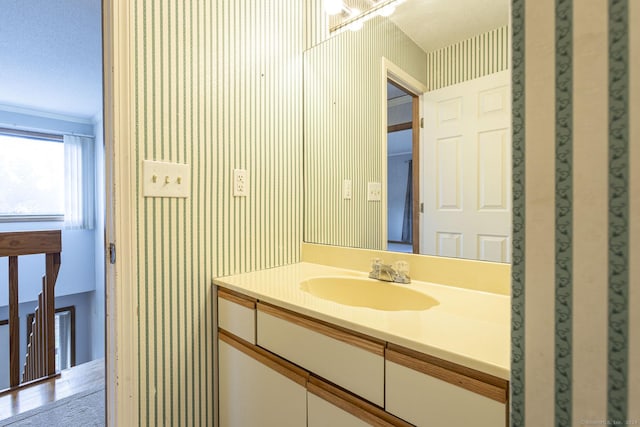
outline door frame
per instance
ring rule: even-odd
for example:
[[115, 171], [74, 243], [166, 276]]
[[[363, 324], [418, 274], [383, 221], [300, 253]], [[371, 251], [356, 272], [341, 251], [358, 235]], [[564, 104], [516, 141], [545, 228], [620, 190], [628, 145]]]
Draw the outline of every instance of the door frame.
[[[106, 393], [106, 426], [139, 424], [138, 367], [138, 318], [137, 313], [138, 301], [137, 294], [136, 237], [137, 218], [135, 210], [136, 193], [135, 182], [136, 171], [134, 146], [131, 142], [133, 131], [130, 113], [132, 75], [130, 57], [132, 39], [130, 30], [131, 20], [131, 6], [127, 0], [102, 0], [103, 30], [103, 95], [105, 158], [105, 237], [106, 317], [105, 321], [106, 335], [105, 381]], [[110, 263], [110, 243], [117, 249], [116, 264]]]
[[413, 197], [413, 253], [419, 253], [419, 227], [414, 226], [419, 223], [420, 207], [419, 179], [414, 178], [420, 174], [420, 166], [419, 157], [421, 141], [420, 122], [422, 115], [422, 96], [427, 90], [426, 86], [387, 58], [382, 56], [381, 68], [382, 74], [380, 91], [382, 100], [381, 105], [381, 121], [382, 125], [380, 132], [384, 136], [382, 146], [383, 152], [381, 169], [383, 181], [381, 198], [382, 218], [382, 238], [383, 250], [388, 250], [388, 204], [387, 200], [388, 194], [387, 184], [388, 178], [387, 156], [388, 146], [387, 138], [388, 126], [387, 113], [388, 109], [387, 96], [387, 81], [390, 80], [394, 84], [401, 87], [412, 95], [412, 126], [413, 132], [412, 149], [414, 158], [412, 163], [413, 171], [412, 187]]

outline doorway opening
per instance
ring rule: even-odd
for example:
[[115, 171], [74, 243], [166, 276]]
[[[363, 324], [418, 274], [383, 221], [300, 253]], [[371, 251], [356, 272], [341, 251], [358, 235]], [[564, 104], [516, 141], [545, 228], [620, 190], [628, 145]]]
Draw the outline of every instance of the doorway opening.
[[387, 185], [387, 249], [396, 252], [419, 253], [420, 182], [420, 162], [419, 143], [420, 139], [419, 112], [419, 96], [392, 79], [387, 78]]
[[[104, 388], [105, 330], [105, 228], [106, 216], [103, 90], [102, 0], [89, 0], [78, 3], [70, 14], [68, 2], [57, 0], [32, 0], [6, 3], [0, 18], [0, 64], [0, 147], [3, 154], [0, 160], [0, 176], [5, 184], [0, 189], [0, 233], [24, 233], [30, 236], [35, 247], [42, 243], [36, 239], [44, 231], [59, 230], [61, 242], [57, 257], [53, 291], [42, 298], [52, 302], [53, 309], [38, 301], [42, 292], [45, 254], [36, 252], [12, 255], [20, 272], [13, 298], [8, 298], [8, 256], [0, 258], [0, 424], [25, 413], [55, 405], [55, 401], [95, 388]], [[31, 360], [40, 360], [43, 351], [55, 354], [55, 369], [48, 360], [45, 364], [46, 377], [35, 373], [36, 380], [30, 380]], [[43, 323], [42, 305], [55, 321]], [[50, 345], [42, 346], [44, 329], [53, 331], [44, 338]], [[65, 384], [64, 390], [60, 385], [52, 395], [50, 389], [61, 383]], [[34, 399], [19, 399], [23, 391]], [[81, 378], [70, 387], [72, 377]], [[9, 341], [14, 349], [9, 353]]]

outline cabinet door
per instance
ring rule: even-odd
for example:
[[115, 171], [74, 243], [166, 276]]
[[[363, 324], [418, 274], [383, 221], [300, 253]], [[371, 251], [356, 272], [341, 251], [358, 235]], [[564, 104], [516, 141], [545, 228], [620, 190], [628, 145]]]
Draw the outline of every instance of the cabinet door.
[[386, 410], [391, 413], [418, 426], [438, 426], [443, 425], [485, 427], [506, 427], [507, 411], [507, 382], [496, 378], [488, 379], [492, 384], [429, 362], [425, 360], [388, 350], [386, 364]]
[[337, 426], [346, 427], [367, 427], [371, 425], [366, 422], [328, 401], [314, 394], [308, 393], [308, 427], [333, 427]]
[[303, 372], [292, 370], [282, 364], [279, 364], [264, 354], [235, 340], [227, 334], [219, 333], [219, 422], [221, 427], [235, 426], [240, 427], [252, 426], [273, 427], [298, 427], [305, 426], [307, 417], [306, 388], [306, 378]]

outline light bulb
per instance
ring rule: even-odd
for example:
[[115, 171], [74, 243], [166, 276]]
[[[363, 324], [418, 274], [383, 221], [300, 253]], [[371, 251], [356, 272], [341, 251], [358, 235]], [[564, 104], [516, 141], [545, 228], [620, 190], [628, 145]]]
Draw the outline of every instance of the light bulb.
[[334, 15], [340, 13], [343, 9], [343, 1], [341, 0], [324, 0], [324, 8], [326, 13], [330, 15]]
[[388, 4], [377, 11], [378, 15], [385, 17], [387, 17], [393, 14], [395, 10], [395, 5], [391, 4]]

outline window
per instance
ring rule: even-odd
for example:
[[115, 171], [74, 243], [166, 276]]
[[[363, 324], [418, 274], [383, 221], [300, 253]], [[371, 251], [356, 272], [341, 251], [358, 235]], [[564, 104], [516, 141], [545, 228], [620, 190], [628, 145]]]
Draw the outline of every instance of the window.
[[64, 147], [61, 137], [56, 139], [39, 137], [11, 135], [0, 133], [0, 202], [0, 217], [14, 217], [18, 216], [35, 217], [56, 217], [61, 220], [64, 214]]
[[[55, 359], [56, 371], [63, 370], [75, 366], [75, 306], [62, 307], [55, 310]], [[34, 317], [34, 313], [30, 313], [27, 318], [27, 346], [31, 330]]]
[[93, 229], [95, 217], [95, 174], [94, 137], [74, 135], [55, 135], [0, 128], [0, 207], [0, 222], [7, 221], [64, 220], [66, 229]]

